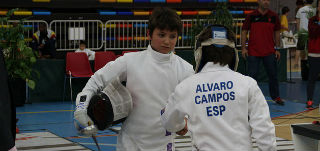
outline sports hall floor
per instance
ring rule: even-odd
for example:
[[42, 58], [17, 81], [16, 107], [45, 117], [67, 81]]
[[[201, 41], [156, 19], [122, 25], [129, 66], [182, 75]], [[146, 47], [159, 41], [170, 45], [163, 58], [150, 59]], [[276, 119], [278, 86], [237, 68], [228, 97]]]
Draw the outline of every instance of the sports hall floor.
[[[17, 135], [16, 145], [18, 150], [39, 151], [51, 151], [61, 150], [65, 151], [90, 150], [98, 150], [92, 138], [79, 136], [73, 126], [73, 116], [74, 104], [64, 101], [66, 102], [49, 102], [26, 104], [21, 107], [17, 107], [17, 117], [19, 120], [17, 124], [20, 131]], [[276, 105], [269, 96], [267, 83], [259, 83], [259, 85], [266, 97], [269, 107], [272, 120], [276, 127], [277, 143], [277, 149], [283, 151], [289, 151], [294, 149], [293, 142], [291, 137], [290, 124], [297, 123], [310, 123], [313, 121], [320, 119], [319, 109], [317, 108], [306, 112], [305, 106], [306, 90], [306, 81], [301, 80], [299, 69], [294, 69], [292, 73], [292, 80], [296, 83], [280, 82], [280, 92], [281, 96], [285, 101], [285, 105], [283, 106]], [[117, 131], [120, 127], [117, 125], [109, 129], [98, 133], [97, 138], [101, 150], [108, 151], [115, 150]], [[175, 142], [176, 150], [190, 150], [190, 137], [187, 136], [183, 137], [176, 137]], [[315, 93], [315, 104], [318, 105], [320, 98], [320, 82], [317, 82]], [[257, 150], [255, 144], [252, 149]]]

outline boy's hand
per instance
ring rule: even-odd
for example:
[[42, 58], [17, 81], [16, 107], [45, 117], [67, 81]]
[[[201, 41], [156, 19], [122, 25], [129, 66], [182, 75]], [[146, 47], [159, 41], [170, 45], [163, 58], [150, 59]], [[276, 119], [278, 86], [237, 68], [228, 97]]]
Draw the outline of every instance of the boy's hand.
[[91, 94], [83, 92], [81, 92], [77, 95], [76, 102], [76, 109], [74, 113], [74, 123], [75, 127], [79, 134], [84, 135], [94, 135], [96, 132], [97, 134], [97, 129], [98, 128], [94, 127], [94, 123], [87, 113], [87, 108], [89, 101], [90, 103]]
[[280, 59], [280, 53], [277, 49], [275, 53], [277, 61], [281, 60]]
[[79, 110], [74, 112], [74, 125], [78, 133], [78, 134], [82, 135], [89, 136], [95, 135], [98, 131], [97, 127], [95, 126], [93, 122], [90, 118], [86, 113], [86, 111], [82, 110], [79, 111]]
[[246, 48], [242, 48], [242, 52], [241, 50], [242, 56], [245, 60], [246, 59], [248, 55], [248, 50]]
[[188, 131], [187, 120], [185, 117], [185, 127], [181, 130], [175, 133], [182, 136], [186, 134]]

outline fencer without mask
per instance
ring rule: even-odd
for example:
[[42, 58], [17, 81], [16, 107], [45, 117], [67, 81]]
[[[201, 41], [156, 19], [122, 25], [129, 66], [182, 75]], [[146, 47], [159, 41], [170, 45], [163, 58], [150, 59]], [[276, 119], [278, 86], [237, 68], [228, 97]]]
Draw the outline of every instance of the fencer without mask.
[[[207, 46], [214, 45], [215, 47], [219, 47], [221, 48], [227, 46], [233, 48], [234, 52], [234, 56], [231, 64], [229, 64], [229, 68], [230, 68], [235, 71], [237, 70], [238, 62], [239, 62], [238, 53], [236, 49], [235, 48], [235, 43], [229, 40], [228, 37], [228, 29], [223, 26], [219, 25], [210, 25], [205, 29], [201, 31], [199, 35], [196, 36], [195, 49], [194, 54], [195, 58], [196, 66], [195, 72], [197, 73], [200, 72], [203, 67], [203, 66], [207, 63], [203, 61], [203, 55], [205, 55], [202, 51], [202, 47]], [[209, 28], [211, 28], [212, 36], [212, 38], [210, 38], [202, 42], [199, 41], [199, 36], [203, 34]]]

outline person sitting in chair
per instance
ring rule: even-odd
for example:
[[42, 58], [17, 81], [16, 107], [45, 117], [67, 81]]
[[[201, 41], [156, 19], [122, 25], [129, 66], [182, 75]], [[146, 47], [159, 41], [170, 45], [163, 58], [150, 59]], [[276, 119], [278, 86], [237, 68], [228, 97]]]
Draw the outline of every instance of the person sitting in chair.
[[31, 45], [33, 50], [39, 53], [39, 58], [54, 58], [56, 49], [55, 47], [56, 37], [55, 32], [47, 28], [46, 24], [42, 23], [40, 23], [39, 26], [39, 30], [33, 34], [32, 41]]
[[86, 49], [86, 45], [85, 41], [80, 41], [80, 43], [79, 48], [74, 52], [83, 52], [87, 54], [89, 60], [94, 60], [95, 56], [95, 52], [87, 48]]

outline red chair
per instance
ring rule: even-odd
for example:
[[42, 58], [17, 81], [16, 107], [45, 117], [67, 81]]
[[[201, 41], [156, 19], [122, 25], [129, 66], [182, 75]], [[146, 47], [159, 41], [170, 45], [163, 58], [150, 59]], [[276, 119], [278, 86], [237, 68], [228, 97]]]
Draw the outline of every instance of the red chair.
[[122, 54], [120, 55], [116, 55], [116, 59], [121, 56], [122, 56]]
[[102, 52], [96, 52], [95, 55], [94, 70], [96, 71], [100, 69], [106, 65], [107, 63], [116, 59], [116, 56], [114, 52], [110, 51], [106, 51]]
[[138, 50], [129, 50], [125, 51], [122, 51], [122, 55], [124, 55], [126, 53], [134, 52], [138, 52]]
[[64, 101], [66, 82], [67, 77], [69, 77], [70, 81], [70, 88], [71, 96], [71, 100], [73, 103], [72, 94], [72, 78], [90, 78], [93, 74], [88, 58], [89, 57], [85, 54], [87, 53], [82, 53], [68, 52], [66, 58], [66, 73], [64, 81], [63, 100]]

